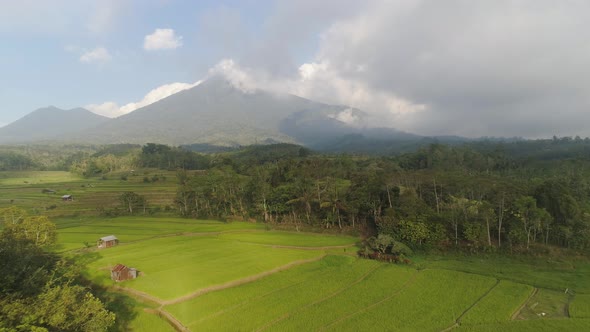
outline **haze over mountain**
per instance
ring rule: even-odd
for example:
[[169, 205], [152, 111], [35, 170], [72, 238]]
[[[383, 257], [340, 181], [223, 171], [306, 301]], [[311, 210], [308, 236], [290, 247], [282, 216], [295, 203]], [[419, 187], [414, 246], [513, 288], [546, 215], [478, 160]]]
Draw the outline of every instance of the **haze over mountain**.
[[17, 143], [47, 141], [64, 143], [101, 144], [132, 143], [143, 144], [150, 142], [173, 145], [204, 144], [219, 146], [238, 146], [281, 142], [296, 143], [319, 149], [334, 146], [345, 149], [340, 141], [349, 142], [353, 136], [356, 140], [417, 140], [422, 136], [405, 133], [391, 128], [367, 128], [368, 116], [364, 111], [346, 106], [328, 105], [292, 95], [248, 89], [219, 75], [215, 75], [197, 86], [177, 93], [117, 118], [109, 119], [80, 108], [67, 111], [52, 107], [37, 110], [0, 130], [0, 143]]
[[[87, 143], [140, 143], [154, 142], [174, 145], [200, 143], [225, 146], [259, 144], [278, 142], [295, 142], [315, 147], [319, 142], [354, 133], [370, 134], [372, 130], [365, 128], [366, 114], [360, 110], [344, 106], [327, 105], [292, 95], [271, 93], [259, 90], [249, 91], [228, 81], [220, 76], [215, 76], [194, 87], [180, 92], [149, 105], [80, 133], [62, 136], [59, 140], [68, 140]], [[399, 132], [391, 129], [388, 134], [395, 136], [416, 136]]]
[[0, 128], [0, 143], [21, 143], [39, 141], [54, 140], [65, 135], [85, 130], [89, 128], [94, 127], [109, 120], [109, 118], [96, 114], [82, 108], [77, 108], [69, 110], [64, 110], [52, 106], [36, 110], [16, 121]]

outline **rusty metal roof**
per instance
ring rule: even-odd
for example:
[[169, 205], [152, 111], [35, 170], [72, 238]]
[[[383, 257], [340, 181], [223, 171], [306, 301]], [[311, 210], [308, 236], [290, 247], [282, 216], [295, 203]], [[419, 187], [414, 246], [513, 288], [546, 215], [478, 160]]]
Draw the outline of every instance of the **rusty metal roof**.
[[127, 268], [125, 265], [121, 264], [118, 264], [113, 267], [112, 272], [118, 272], [122, 271]]

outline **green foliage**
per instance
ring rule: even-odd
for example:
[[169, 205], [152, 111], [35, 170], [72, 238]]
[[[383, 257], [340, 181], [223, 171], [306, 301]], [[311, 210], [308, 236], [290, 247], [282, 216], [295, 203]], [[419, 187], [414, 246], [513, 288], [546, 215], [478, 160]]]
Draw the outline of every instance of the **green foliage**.
[[167, 169], [201, 170], [209, 167], [210, 160], [207, 156], [197, 153], [185, 150], [181, 148], [173, 148], [161, 144], [149, 143], [142, 147], [142, 151], [139, 157], [138, 166], [143, 167]]
[[147, 201], [145, 197], [134, 192], [124, 192], [119, 196], [119, 200], [122, 208], [128, 212], [129, 214], [133, 214], [139, 210], [143, 208], [144, 214], [147, 207]]
[[105, 331], [114, 324], [115, 318], [114, 314], [105, 309], [103, 303], [91, 294], [87, 288], [74, 284], [74, 278], [79, 274], [79, 269], [69, 261], [61, 259], [55, 255], [45, 252], [41, 247], [51, 244], [55, 237], [38, 235], [56, 230], [55, 226], [44, 216], [28, 217], [17, 208], [10, 208], [1, 210], [5, 226], [0, 235], [0, 330], [65, 331]]
[[55, 244], [57, 236], [56, 227], [46, 216], [28, 216], [25, 210], [19, 208], [12, 205], [11, 207], [0, 209], [0, 217], [2, 221], [2, 225], [5, 231], [10, 233], [12, 237], [32, 242], [35, 246], [42, 247], [46, 247]]

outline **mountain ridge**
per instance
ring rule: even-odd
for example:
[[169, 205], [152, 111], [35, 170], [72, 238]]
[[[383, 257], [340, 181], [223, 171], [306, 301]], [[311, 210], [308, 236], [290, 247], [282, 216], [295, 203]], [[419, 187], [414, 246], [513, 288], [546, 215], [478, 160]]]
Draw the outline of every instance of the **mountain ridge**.
[[[30, 135], [26, 141], [47, 140], [64, 143], [97, 144], [114, 144], [121, 143], [144, 144], [149, 142], [172, 145], [202, 144], [220, 146], [240, 146], [271, 143], [297, 143], [313, 148], [320, 148], [332, 145], [344, 138], [350, 139], [351, 135], [360, 135], [369, 139], [386, 140], [412, 140], [424, 137], [390, 128], [367, 128], [367, 114], [361, 110], [342, 105], [331, 105], [306, 99], [295, 95], [274, 93], [262, 90], [248, 90], [220, 76], [213, 76], [200, 84], [167, 97], [122, 116], [111, 119], [96, 115], [96, 119], [87, 121], [87, 125], [79, 124], [63, 129], [58, 128], [61, 120], [53, 121], [54, 130], [43, 135]], [[51, 107], [35, 111], [8, 126], [19, 128], [19, 122], [26, 123], [41, 117], [42, 110], [51, 110], [54, 118], [64, 118], [60, 114], [66, 111]], [[47, 126], [48, 121], [37, 121], [36, 127]], [[26, 132], [26, 126], [21, 125], [17, 132]], [[73, 111], [92, 113], [83, 109], [74, 109]], [[1, 139], [4, 128], [0, 128], [0, 143], [4, 143]], [[29, 131], [33, 130], [34, 125], [29, 124]]]
[[75, 108], [67, 110], [61, 109], [54, 106], [48, 106], [34, 111], [15, 121], [0, 128], [0, 143], [4, 144], [9, 143], [24, 143], [28, 142], [53, 140], [65, 134], [82, 131], [100, 124], [109, 120], [109, 118], [99, 115], [82, 108]]

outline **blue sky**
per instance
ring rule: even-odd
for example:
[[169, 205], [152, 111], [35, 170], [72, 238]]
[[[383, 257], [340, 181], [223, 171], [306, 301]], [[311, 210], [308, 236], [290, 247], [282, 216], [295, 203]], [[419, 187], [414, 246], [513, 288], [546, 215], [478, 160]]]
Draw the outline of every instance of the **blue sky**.
[[220, 74], [242, 87], [294, 94], [321, 102], [351, 106], [368, 113], [368, 125], [390, 127], [426, 135], [501, 136], [545, 137], [569, 135], [590, 136], [590, 42], [585, 32], [590, 30], [590, 2], [581, 0], [480, 0], [245, 0], [223, 1], [169, 0], [0, 0], [0, 125], [9, 123], [38, 108], [52, 105], [62, 108], [85, 107], [94, 112], [112, 117], [124, 114], [196, 84], [209, 75]]
[[[0, 84], [0, 98], [3, 102], [0, 112], [0, 123], [9, 123], [38, 108], [51, 105], [63, 108], [70, 108], [107, 101], [114, 101], [122, 104], [140, 99], [150, 90], [166, 83], [179, 82], [194, 82], [204, 77], [209, 69], [225, 55], [224, 50], [205, 38], [202, 23], [208, 15], [225, 9], [239, 13], [241, 29], [246, 29], [248, 34], [255, 35], [263, 32], [266, 17], [272, 9], [274, 3], [266, 1], [53, 1], [51, 5], [36, 1], [15, 2], [0, 0], [0, 18], [5, 22], [0, 24], [0, 37], [2, 41], [0, 57], [0, 70], [2, 77]], [[182, 45], [176, 48], [146, 51], [143, 46], [145, 36], [153, 33], [156, 29], [173, 29], [175, 37], [182, 37]], [[84, 62], [80, 60], [83, 54], [102, 47], [108, 52], [109, 58]]]

